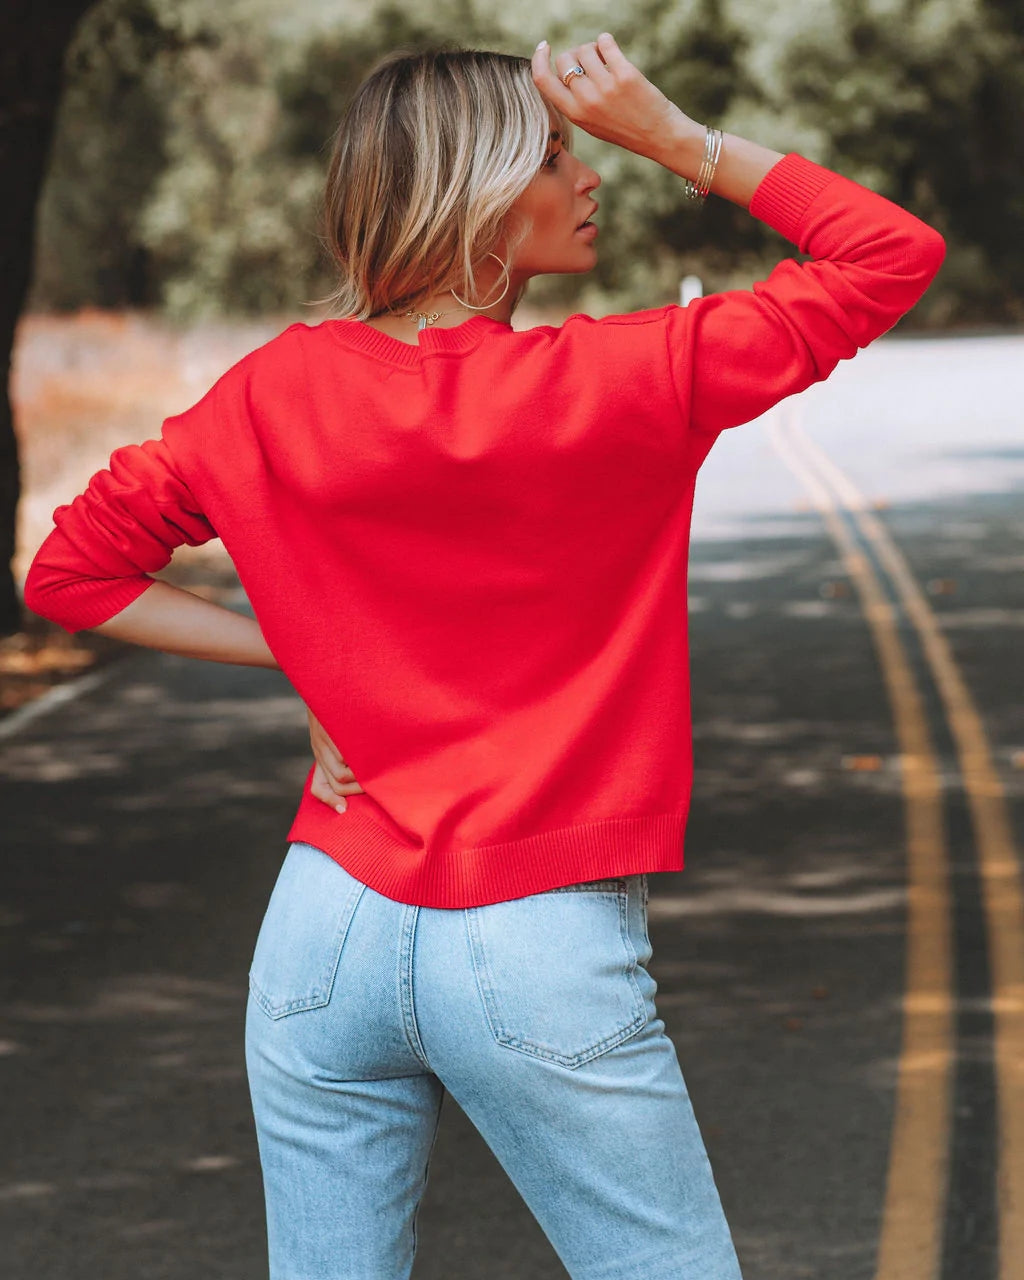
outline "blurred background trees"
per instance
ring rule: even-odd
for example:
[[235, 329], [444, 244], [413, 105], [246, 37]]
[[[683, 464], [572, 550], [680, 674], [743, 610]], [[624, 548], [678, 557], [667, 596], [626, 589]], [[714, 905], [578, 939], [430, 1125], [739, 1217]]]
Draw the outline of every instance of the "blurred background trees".
[[50, 156], [55, 116], [64, 78], [64, 61], [69, 41], [90, 0], [56, 0], [46, 8], [21, 0], [12, 0], [0, 10], [0, 182], [5, 198], [0, 203], [0, 356], [3, 372], [0, 381], [0, 634], [7, 634], [19, 625], [20, 604], [10, 564], [15, 548], [15, 517], [21, 490], [21, 472], [9, 390], [10, 359], [16, 327], [29, 288], [38, 199]]
[[[419, 7], [301, 0], [287, 7], [268, 0], [100, 0], [82, 21], [66, 60], [66, 84], [39, 218], [31, 306], [44, 310], [92, 305], [157, 307], [177, 318], [296, 311], [331, 287], [318, 241], [317, 208], [331, 132], [364, 70], [386, 49], [447, 41], [530, 55], [536, 37], [546, 35], [556, 49], [595, 35], [610, 21], [605, 6], [574, 5], [570, 23], [555, 0], [528, 0], [512, 9], [496, 0], [443, 0]], [[1024, 312], [1024, 24], [1018, 0], [659, 0], [630, 0], [611, 23], [627, 54], [688, 114], [830, 165], [903, 203], [945, 231], [951, 250], [938, 282], [904, 323], [918, 327], [1021, 322]], [[597, 312], [655, 305], [675, 298], [680, 275], [695, 270], [711, 290], [745, 283], [780, 257], [779, 239], [737, 209], [715, 200], [699, 212], [688, 208], [675, 175], [578, 132], [577, 147], [602, 174], [602, 258], [592, 276], [540, 278], [531, 285], [530, 301], [573, 304]]]

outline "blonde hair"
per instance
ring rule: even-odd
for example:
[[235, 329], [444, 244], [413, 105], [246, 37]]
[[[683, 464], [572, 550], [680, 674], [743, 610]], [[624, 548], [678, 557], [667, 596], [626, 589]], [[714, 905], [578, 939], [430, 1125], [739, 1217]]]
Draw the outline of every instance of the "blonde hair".
[[[507, 268], [531, 229], [524, 219], [507, 219], [511, 207], [538, 173], [549, 150], [550, 108], [534, 83], [529, 59], [496, 52], [443, 47], [426, 51], [394, 50], [379, 58], [361, 82], [335, 132], [323, 200], [321, 241], [340, 274], [337, 286], [322, 302], [330, 302], [342, 317], [364, 320], [385, 310], [407, 310], [422, 298], [454, 288], [464, 302], [479, 306], [495, 300], [507, 278], [502, 272], [490, 298], [478, 297], [475, 267], [504, 242]], [[571, 148], [573, 125], [561, 112], [551, 106], [565, 148]], [[525, 282], [513, 298], [513, 310], [525, 292]]]

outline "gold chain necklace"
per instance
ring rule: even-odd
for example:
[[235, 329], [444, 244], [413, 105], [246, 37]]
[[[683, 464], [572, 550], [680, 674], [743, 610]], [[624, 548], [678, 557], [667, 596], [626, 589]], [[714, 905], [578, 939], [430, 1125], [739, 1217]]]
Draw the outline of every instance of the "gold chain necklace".
[[390, 312], [394, 315], [401, 315], [405, 318], [418, 319], [417, 330], [421, 331], [435, 322], [440, 316], [453, 313], [459, 310], [467, 310], [467, 307], [459, 307], [443, 311], [436, 311], [428, 313], [411, 309], [403, 313]]

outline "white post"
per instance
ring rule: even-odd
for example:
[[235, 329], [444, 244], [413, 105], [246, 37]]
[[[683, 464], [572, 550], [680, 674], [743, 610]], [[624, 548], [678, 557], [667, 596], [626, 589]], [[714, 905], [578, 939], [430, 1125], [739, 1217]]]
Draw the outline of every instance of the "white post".
[[701, 278], [696, 275], [690, 274], [683, 277], [680, 284], [680, 306], [686, 306], [692, 299], [703, 297], [703, 287]]

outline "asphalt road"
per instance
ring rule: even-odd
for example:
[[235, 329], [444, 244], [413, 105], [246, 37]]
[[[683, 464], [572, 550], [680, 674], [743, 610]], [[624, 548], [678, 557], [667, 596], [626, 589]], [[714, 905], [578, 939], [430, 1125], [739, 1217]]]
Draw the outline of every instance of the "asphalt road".
[[[826, 477], [810, 439], [882, 508], [870, 508], [916, 581], [976, 714], [998, 789], [984, 803], [1002, 813], [1015, 857], [1024, 844], [1024, 704], [1019, 673], [1024, 607], [1024, 453], [1008, 383], [958, 431], [937, 419], [961, 412], [949, 388], [984, 359], [1023, 369], [1021, 339], [978, 339], [957, 366], [953, 344], [884, 344], [858, 358], [864, 370], [799, 398], [799, 415], [744, 426], [714, 446], [699, 497], [690, 585], [696, 779], [684, 872], [651, 875], [650, 923], [659, 1009], [676, 1044], [748, 1280], [1017, 1280], [1024, 1256], [1009, 1252], [1021, 1223], [1015, 1138], [1022, 1094], [1006, 1053], [1019, 1029], [1010, 985], [1024, 937], [1013, 896], [1020, 864], [1004, 858], [996, 895], [986, 892], [995, 862], [977, 792], [977, 757], [963, 754], [964, 709], [950, 704], [921, 620], [864, 514], [832, 492], [833, 515], [813, 503]], [[0, 903], [0, 1237], [4, 1280], [249, 1280], [265, 1274], [262, 1189], [244, 1074], [242, 1035], [248, 963], [308, 760], [303, 709], [283, 676], [138, 652], [74, 699], [0, 736], [4, 874]], [[552, 1280], [567, 1274], [500, 1167], [450, 1097], [445, 1104], [420, 1221], [415, 1280]], [[905, 730], [915, 711], [932, 753], [937, 790], [909, 799]], [[907, 853], [914, 805], [930, 804], [938, 827], [917, 865]], [[915, 886], [915, 868], [947, 868], [948, 900]], [[935, 959], [926, 1000], [907, 1001], [923, 954]], [[863, 574], [873, 575], [886, 605], [870, 609]], [[933, 1037], [926, 1054], [905, 1038], [916, 1028]]]

